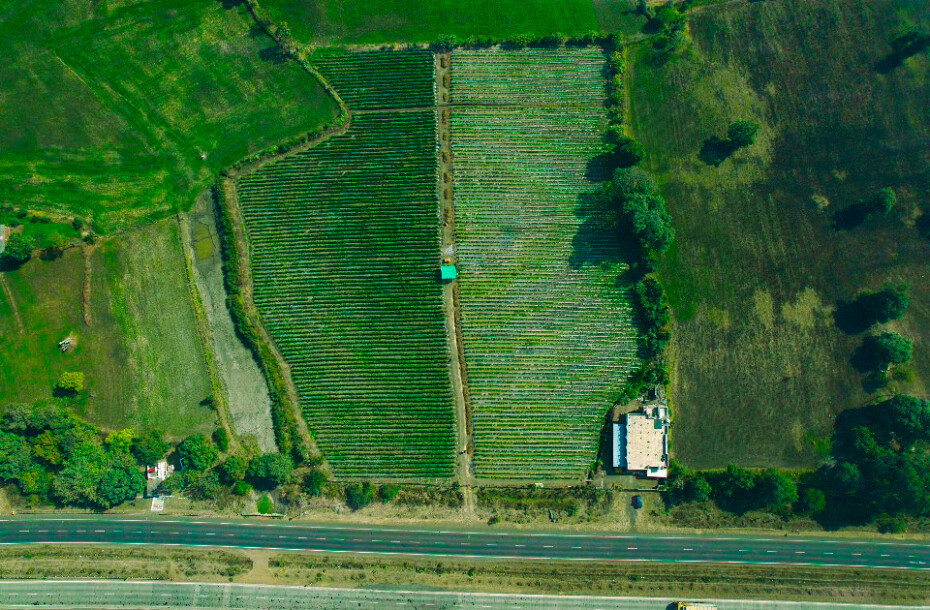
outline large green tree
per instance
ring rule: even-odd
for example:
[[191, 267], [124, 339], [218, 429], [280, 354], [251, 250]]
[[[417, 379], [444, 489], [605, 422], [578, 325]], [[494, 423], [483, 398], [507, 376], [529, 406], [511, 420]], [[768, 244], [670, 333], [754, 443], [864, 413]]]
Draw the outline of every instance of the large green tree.
[[267, 453], [252, 459], [247, 469], [246, 478], [256, 489], [265, 490], [273, 489], [289, 482], [293, 469], [293, 463], [288, 456], [278, 453]]
[[20, 233], [14, 233], [9, 238], [3, 251], [0, 255], [0, 266], [14, 267], [18, 267], [29, 261], [36, 246], [36, 240], [31, 236]]
[[203, 471], [212, 467], [217, 461], [219, 454], [217, 449], [212, 441], [203, 434], [196, 434], [187, 438], [178, 446], [177, 453], [182, 465], [185, 469], [197, 471]]

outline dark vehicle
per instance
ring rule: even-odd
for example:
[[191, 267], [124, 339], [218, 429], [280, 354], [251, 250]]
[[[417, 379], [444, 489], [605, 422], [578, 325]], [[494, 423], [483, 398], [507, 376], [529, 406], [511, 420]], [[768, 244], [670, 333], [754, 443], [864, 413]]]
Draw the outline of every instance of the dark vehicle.
[[638, 510], [642, 508], [643, 507], [643, 503], [641, 495], [637, 495], [633, 497], [632, 501], [632, 505], [634, 509]]

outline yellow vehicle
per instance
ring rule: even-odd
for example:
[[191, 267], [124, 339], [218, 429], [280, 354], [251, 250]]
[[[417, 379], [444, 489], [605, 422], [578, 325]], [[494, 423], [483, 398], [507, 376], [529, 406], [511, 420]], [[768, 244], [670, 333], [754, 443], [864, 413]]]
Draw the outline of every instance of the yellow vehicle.
[[680, 601], [677, 604], [677, 610], [717, 610], [716, 605], [707, 603], [688, 602]]

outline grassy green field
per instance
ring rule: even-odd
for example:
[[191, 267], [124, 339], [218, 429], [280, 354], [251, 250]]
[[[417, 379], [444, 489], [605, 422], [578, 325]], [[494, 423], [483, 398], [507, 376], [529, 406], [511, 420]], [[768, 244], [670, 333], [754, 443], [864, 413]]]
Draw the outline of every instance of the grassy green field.
[[596, 30], [619, 31], [629, 34], [639, 32], [645, 20], [634, 12], [637, 4], [635, 0], [375, 0], [363, 2], [340, 0], [263, 0], [261, 4], [276, 22], [286, 22], [298, 38], [310, 42], [357, 44], [372, 44], [396, 42], [431, 42], [443, 35], [454, 35], [463, 40], [471, 36], [491, 37], [501, 39], [525, 35], [543, 35], [557, 33], [576, 35]]
[[[649, 166], [659, 174], [679, 238], [661, 272], [677, 318], [676, 345], [674, 454], [691, 467], [717, 467], [733, 462], [746, 466], [810, 467], [818, 460], [811, 441], [830, 435], [836, 413], [870, 400], [849, 360], [860, 339], [845, 336], [834, 327], [832, 314], [836, 301], [888, 283], [910, 283], [912, 308], [892, 327], [916, 340], [913, 383], [900, 383], [896, 389], [926, 395], [930, 376], [930, 285], [926, 281], [930, 242], [920, 238], [913, 224], [919, 208], [930, 212], [927, 132], [930, 127], [930, 62], [924, 54], [885, 75], [874, 68], [890, 51], [889, 40], [909, 26], [930, 23], [930, 4], [902, 1], [833, 0], [818, 2], [786, 1], [748, 4], [741, 3], [698, 10], [690, 21], [693, 46], [667, 64], [656, 66], [647, 47], [638, 49], [632, 79], [632, 128], [650, 151]], [[898, 191], [899, 204], [892, 216], [848, 232], [832, 228], [832, 213], [886, 185]], [[755, 119], [762, 127], [756, 143], [716, 168], [703, 163], [698, 155], [706, 138], [725, 135], [727, 123], [738, 118]]]
[[[452, 139], [463, 332], [474, 423], [476, 474], [480, 477], [527, 479], [579, 479], [594, 462], [601, 421], [636, 362], [636, 332], [623, 286], [618, 285], [624, 265], [609, 253], [609, 236], [590, 231], [582, 210], [585, 196], [598, 187], [586, 177], [589, 162], [598, 154], [605, 128], [603, 56], [599, 49], [569, 51], [461, 52], [452, 54]], [[528, 105], [562, 103], [562, 107], [532, 108]]]
[[76, 0], [9, 0], [0, 4], [0, 82], [4, 82], [0, 105], [0, 187], [6, 203], [92, 218], [103, 232], [191, 206], [198, 192], [206, 187], [214, 173], [251, 152], [327, 123], [335, 117], [338, 109], [315, 80], [294, 63], [280, 64], [272, 60], [272, 41], [252, 29], [252, 21], [243, 7], [229, 8], [214, 0], [163, 0], [90, 3]]
[[[55, 261], [34, 260], [17, 271], [0, 274], [9, 290], [0, 291], [0, 340], [5, 348], [0, 351], [0, 403], [28, 402], [51, 397], [54, 382], [62, 371], [84, 371], [88, 396], [75, 403], [77, 413], [107, 428], [162, 429], [175, 437], [212, 429], [215, 416], [211, 409], [198, 404], [210, 394], [209, 380], [191, 309], [186, 273], [175, 222], [171, 220], [102, 244], [92, 255], [90, 267], [90, 327], [85, 324], [84, 309], [85, 261], [80, 248], [72, 248]], [[70, 334], [76, 341], [75, 351], [63, 355], [56, 344]]]
[[[311, 149], [269, 164], [239, 180], [238, 191], [251, 247], [255, 302], [266, 326], [290, 366], [305, 415], [323, 452], [337, 476], [442, 477], [452, 475], [454, 426], [447, 345], [438, 272], [439, 256], [438, 211], [436, 199], [435, 112], [379, 112], [354, 116], [350, 130]], [[419, 62], [423, 84], [432, 103], [432, 62]], [[401, 67], [407, 55], [397, 54]]]

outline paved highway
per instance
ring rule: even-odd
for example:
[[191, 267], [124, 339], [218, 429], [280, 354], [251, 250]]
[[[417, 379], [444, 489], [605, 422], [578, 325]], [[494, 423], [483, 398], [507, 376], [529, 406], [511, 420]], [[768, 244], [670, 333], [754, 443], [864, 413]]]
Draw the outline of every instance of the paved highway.
[[547, 559], [581, 561], [630, 561], [715, 562], [930, 569], [930, 544], [789, 538], [547, 534], [497, 531], [475, 532], [332, 526], [289, 522], [199, 521], [176, 519], [129, 519], [99, 517], [0, 519], [0, 544], [19, 544], [106, 543], [115, 544], [208, 546], [328, 552], [494, 558]]
[[476, 532], [341, 526], [288, 522], [198, 521], [178, 519], [133, 519], [105, 516], [97, 517], [0, 519], [0, 544], [36, 544], [93, 543], [224, 547], [369, 554], [587, 561], [644, 561], [779, 564], [916, 569], [930, 569], [930, 545], [921, 543], [826, 540], [799, 538], [665, 536], [655, 535], [579, 535], [492, 531]]
[[[128, 582], [105, 581], [0, 581], [0, 605], [4, 608], [146, 608], [165, 607], [243, 610], [270, 608], [285, 610], [311, 610], [386, 609], [391, 610], [440, 609], [577, 610], [665, 610], [673, 600], [665, 598], [624, 598], [614, 597], [519, 595], [361, 589], [343, 589], [225, 584]], [[845, 610], [904, 610], [914, 607], [793, 602], [714, 600], [719, 610], [826, 610], [838, 608]]]

